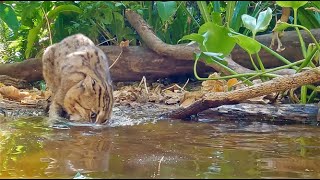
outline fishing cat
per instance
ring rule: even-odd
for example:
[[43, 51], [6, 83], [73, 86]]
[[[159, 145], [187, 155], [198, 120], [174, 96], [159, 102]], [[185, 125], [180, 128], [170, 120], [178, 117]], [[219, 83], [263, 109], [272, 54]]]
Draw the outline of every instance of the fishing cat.
[[61, 117], [65, 112], [71, 121], [84, 122], [89, 122], [98, 124], [102, 124], [111, 118], [111, 116], [113, 105], [113, 92], [112, 83], [110, 75], [108, 61], [107, 57], [101, 49], [97, 48], [91, 40], [82, 34], [76, 34], [65, 38], [60, 42], [49, 46], [45, 51], [42, 58], [43, 68], [43, 75], [48, 88], [52, 92], [51, 101], [52, 101], [49, 108], [49, 119], [53, 119]]

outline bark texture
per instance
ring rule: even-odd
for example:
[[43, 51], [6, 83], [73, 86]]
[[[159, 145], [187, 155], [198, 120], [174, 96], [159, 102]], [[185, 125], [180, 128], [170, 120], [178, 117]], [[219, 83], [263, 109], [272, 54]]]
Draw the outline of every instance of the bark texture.
[[168, 117], [180, 119], [184, 119], [189, 117], [209, 108], [217, 107], [223, 105], [231, 104], [235, 104], [239, 103], [244, 100], [269, 94], [275, 92], [279, 92], [309, 84], [320, 82], [320, 67], [318, 67], [313, 69], [292, 75], [284, 76], [276, 78], [266, 82], [254, 85], [249, 87], [243, 88], [236, 90], [223, 93], [209, 93], [205, 94], [202, 98], [186, 108], [181, 108], [167, 114]]

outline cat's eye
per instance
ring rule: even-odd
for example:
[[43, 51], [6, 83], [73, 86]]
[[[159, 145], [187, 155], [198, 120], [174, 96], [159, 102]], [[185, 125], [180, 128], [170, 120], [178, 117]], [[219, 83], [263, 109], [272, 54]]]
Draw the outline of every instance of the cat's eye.
[[96, 81], [93, 79], [92, 80], [92, 86], [95, 86]]
[[91, 112], [90, 118], [93, 120], [95, 120], [97, 116], [97, 114], [93, 112]]

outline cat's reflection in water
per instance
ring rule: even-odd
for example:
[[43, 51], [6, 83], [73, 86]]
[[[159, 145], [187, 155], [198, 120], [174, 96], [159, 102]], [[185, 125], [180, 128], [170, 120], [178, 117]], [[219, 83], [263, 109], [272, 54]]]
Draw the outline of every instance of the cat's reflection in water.
[[112, 132], [109, 132], [106, 128], [100, 130], [92, 129], [88, 127], [72, 127], [67, 130], [60, 130], [56, 133], [56, 137], [51, 141], [47, 141], [44, 146], [44, 148], [48, 154], [48, 158], [52, 160], [51, 161], [45, 171], [47, 175], [56, 175], [60, 174], [69, 175], [73, 175], [77, 172], [83, 173], [92, 172], [107, 172], [109, 169], [109, 165], [110, 151], [112, 147], [112, 141], [113, 137]]

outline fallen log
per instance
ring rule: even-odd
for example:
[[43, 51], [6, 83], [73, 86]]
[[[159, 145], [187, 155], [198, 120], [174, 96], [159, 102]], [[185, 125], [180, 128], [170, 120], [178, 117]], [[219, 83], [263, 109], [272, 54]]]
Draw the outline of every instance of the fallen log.
[[[303, 56], [301, 48], [299, 39], [297, 35], [296, 31], [285, 31], [284, 36], [280, 39], [285, 49], [284, 51], [278, 53], [290, 61], [293, 62], [303, 59]], [[248, 68], [253, 69], [252, 64], [248, 55], [243, 49], [236, 46], [231, 54], [232, 59], [240, 65]], [[279, 66], [284, 65], [284, 63], [275, 57], [270, 55], [268, 52], [261, 48], [259, 55], [262, 61], [266, 68], [278, 67]], [[266, 34], [262, 35], [256, 36], [256, 40], [261, 43], [268, 47], [270, 46], [271, 40], [271, 34]], [[308, 33], [304, 30], [301, 30], [301, 35], [306, 44], [313, 43], [312, 39]], [[310, 29], [311, 32], [317, 40], [320, 39], [320, 29]], [[257, 65], [258, 63], [255, 56], [252, 57]], [[276, 52], [277, 45], [275, 43], [275, 47], [271, 48]]]
[[222, 120], [241, 121], [255, 121], [270, 122], [278, 124], [279, 122], [280, 124], [295, 123], [310, 124], [317, 125], [318, 121], [317, 120], [318, 108], [318, 104], [277, 104], [273, 105], [267, 104], [258, 104], [241, 103], [234, 105], [223, 105], [215, 108], [211, 108], [204, 111], [200, 113], [198, 117], [199, 121], [209, 122], [213, 122]]
[[[193, 71], [194, 57], [193, 53], [198, 51], [197, 46], [175, 45], [169, 45], [164, 43], [158, 38], [154, 34], [152, 30], [141, 17], [132, 11], [127, 11], [126, 14], [129, 22], [141, 33], [140, 35], [149, 48], [137, 46], [126, 47], [123, 53], [116, 64], [111, 70], [111, 75], [114, 81], [139, 81], [143, 76], [147, 76], [147, 80], [153, 80], [164, 77], [189, 74], [192, 75]], [[38, 81], [43, 79], [42, 72], [42, 64], [40, 59], [32, 58], [20, 62], [9, 64], [0, 64], [0, 75], [5, 75], [30, 82]], [[285, 35], [282, 39], [282, 43], [285, 45], [286, 49], [279, 54], [285, 57], [290, 61], [294, 61], [302, 59], [302, 57], [298, 38], [295, 31], [290, 31], [285, 33]], [[251, 72], [251, 63], [246, 52], [245, 52], [237, 46], [232, 52], [232, 59], [228, 58], [229, 67], [239, 73]], [[109, 64], [113, 63], [121, 52], [121, 47], [115, 46], [99, 46], [106, 54], [110, 60]], [[275, 67], [283, 64], [264, 50], [261, 50], [260, 55], [265, 66], [266, 67]], [[201, 62], [199, 62], [198, 72], [200, 76], [206, 72], [211, 72], [215, 71], [224, 72], [220, 67], [213, 64], [207, 65]], [[270, 33], [265, 35], [259, 35], [256, 39], [263, 44], [269, 46], [271, 39]], [[312, 42], [310, 38], [305, 31], [301, 31], [302, 35], [307, 43]], [[319, 29], [311, 30], [317, 39], [320, 39], [320, 33]], [[289, 72], [280, 72], [277, 74], [293, 74], [294, 70]]]
[[[152, 50], [159, 54], [163, 55], [177, 59], [190, 60], [194, 60], [194, 53], [199, 51], [198, 46], [188, 46], [184, 44], [174, 45], [164, 43], [161, 39], [156, 36], [152, 29], [148, 24], [139, 14], [132, 10], [126, 10], [125, 14], [127, 19], [137, 32], [142, 39], [145, 44]], [[279, 53], [279, 54], [291, 61], [295, 61], [303, 59], [299, 38], [298, 37], [296, 31], [287, 31], [281, 41], [286, 48], [287, 49]], [[228, 61], [228, 67], [234, 70], [239, 73], [251, 72], [247, 67], [253, 68], [247, 52], [246, 52], [237, 45], [233, 50], [231, 54], [232, 59], [226, 58], [227, 63]], [[259, 53], [262, 61], [267, 68], [272, 67], [283, 65], [283, 63], [279, 60], [262, 49]], [[269, 47], [272, 39], [272, 34], [266, 34], [264, 35], [260, 35], [256, 37], [256, 40]], [[312, 39], [306, 31], [302, 30], [301, 34], [306, 44], [313, 43]], [[226, 74], [230, 74], [219, 66], [214, 64], [208, 64], [208, 66], [213, 67], [216, 71], [225, 73]], [[316, 39], [320, 39], [320, 33], [319, 29], [311, 30]]]
[[24, 80], [13, 78], [9, 76], [5, 75], [0, 75], [0, 82], [8, 86], [13, 86], [20, 89], [24, 89], [31, 88], [31, 85]]
[[[146, 76], [148, 81], [172, 76], [179, 75], [193, 74], [193, 61], [189, 61], [179, 60], [169, 57], [162, 56], [155, 53], [149, 49], [137, 46], [123, 48], [123, 52], [119, 59], [114, 66], [110, 70], [113, 81], [139, 81], [144, 76]], [[0, 64], [0, 75], [6, 75], [15, 78], [24, 80], [28, 82], [32, 82], [40, 80], [43, 80], [42, 71], [42, 64], [41, 59], [32, 58], [21, 62], [9, 64]], [[103, 50], [109, 58], [109, 64], [111, 65], [116, 59], [119, 55], [121, 51], [121, 47], [117, 46], [99, 46], [99, 48]], [[200, 63], [198, 70], [200, 74], [212, 71], [212, 68], [208, 67], [203, 63]]]
[[247, 99], [269, 94], [275, 92], [279, 92], [309, 84], [320, 82], [320, 67], [311, 69], [293, 75], [289, 75], [275, 78], [266, 82], [253, 85], [254, 86], [247, 87], [232, 91], [227, 92], [223, 92], [209, 93], [203, 95], [201, 99], [196, 101], [196, 102], [185, 108], [180, 108], [172, 112], [165, 114], [165, 116], [172, 118], [180, 119], [184, 119], [210, 108], [219, 107], [217, 106], [232, 104], [237, 104]]

